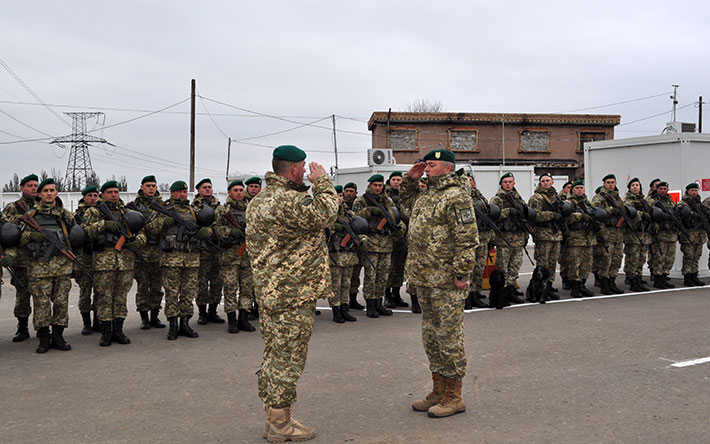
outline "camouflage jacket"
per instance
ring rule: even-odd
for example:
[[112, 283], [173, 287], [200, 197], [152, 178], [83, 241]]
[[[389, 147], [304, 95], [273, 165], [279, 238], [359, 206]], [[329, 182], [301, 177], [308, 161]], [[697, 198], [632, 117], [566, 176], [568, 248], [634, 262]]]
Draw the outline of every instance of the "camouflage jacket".
[[528, 205], [535, 210], [534, 239], [545, 241], [563, 241], [563, 233], [562, 220], [555, 221], [553, 218], [558, 211], [561, 201], [555, 188], [544, 189], [541, 185], [538, 185], [529, 200]]
[[[242, 247], [245, 241], [246, 219], [246, 210], [248, 206], [247, 200], [237, 201], [227, 196], [225, 204], [218, 207], [216, 211], [216, 215], [214, 227], [214, 237], [219, 243], [224, 250], [220, 256], [220, 264], [229, 265], [249, 266], [249, 259], [246, 250]], [[227, 212], [231, 212], [240, 225], [242, 229], [233, 237], [235, 227], [226, 220], [225, 215]], [[241, 248], [243, 255], [238, 254]]]
[[344, 199], [343, 203], [348, 210], [352, 210], [353, 209], [353, 205], [356, 198], [352, 200], [350, 200]]
[[598, 194], [593, 197], [591, 204], [595, 207], [601, 207], [607, 212], [608, 216], [607, 220], [603, 225], [600, 234], [605, 243], [619, 243], [623, 242], [623, 230], [619, 224], [620, 219], [624, 214], [612, 204], [610, 200], [614, 201], [619, 206], [624, 205], [619, 195], [618, 191], [612, 190], [612, 191], [602, 188]]
[[[690, 234], [690, 240], [696, 245], [708, 242], [708, 236], [703, 224], [703, 218], [709, 224], [708, 216], [710, 213], [702, 204], [700, 196], [692, 197], [686, 191], [683, 196], [682, 200], [677, 204], [677, 213], [681, 222]], [[687, 217], [679, 217], [683, 213], [682, 208], [687, 207], [691, 210]], [[684, 236], [680, 234], [679, 239], [680, 243], [690, 243], [688, 239]], [[702, 215], [695, 211], [694, 208], [701, 210]]]
[[[350, 240], [344, 248], [341, 244], [347, 234], [343, 231], [336, 231], [335, 226], [336, 220], [333, 225], [326, 233], [329, 253], [331, 261], [331, 265], [342, 267], [352, 266], [358, 264], [359, 260], [355, 244]], [[344, 218], [349, 222], [355, 216], [353, 212], [346, 208], [345, 203], [339, 205], [338, 210], [338, 217]], [[360, 240], [367, 245], [369, 238], [365, 235], [359, 235]]]
[[[35, 230], [21, 221], [19, 225], [22, 236], [19, 250], [26, 250], [28, 259], [28, 277], [41, 278], [71, 275], [73, 267], [72, 261], [58, 251], [46, 262], [43, 255], [49, 246], [48, 242], [37, 243], [30, 241], [30, 234]], [[53, 207], [37, 201], [31, 213], [35, 220], [47, 230], [47, 227], [42, 220], [54, 222], [51, 231], [56, 231], [60, 240], [66, 244], [66, 237], [59, 221], [62, 220], [67, 233], [75, 223], [72, 213], [64, 208], [61, 200], [57, 197], [57, 202]], [[33, 258], [30, 254], [30, 251], [37, 251]]]
[[[656, 236], [657, 239], [662, 242], [676, 242], [678, 239], [678, 234], [677, 229], [673, 222], [669, 220], [665, 220], [657, 224], [659, 227], [659, 232]], [[656, 193], [646, 199], [650, 207], [651, 206], [662, 206], [665, 210], [667, 212], [675, 217], [676, 215], [676, 210], [675, 205], [670, 196], [666, 194], [666, 195], [662, 197]]]
[[[194, 199], [192, 205], [196, 212], [199, 213], [205, 204], [210, 207], [215, 211], [222, 206], [219, 201], [215, 196], [203, 197], [198, 195]], [[221, 253], [213, 246], [208, 244], [201, 250], [201, 257], [210, 257]], [[214, 224], [212, 226], [214, 229]]]
[[651, 235], [653, 228], [658, 229], [651, 220], [651, 216], [645, 209], [646, 202], [642, 194], [635, 194], [629, 191], [625, 194], [624, 205], [630, 206], [636, 209], [637, 213], [636, 218], [632, 222], [636, 236], [626, 225], [624, 231], [624, 244], [639, 244], [639, 238], [643, 243], [643, 245], [649, 245], [652, 241]]
[[[165, 226], [165, 222], [169, 217], [160, 213], [156, 213], [154, 217], [146, 225], [145, 230], [148, 234], [159, 238], [159, 246], [161, 251], [160, 258], [160, 265], [166, 267], [175, 267], [194, 268], [199, 267], [200, 261], [200, 251], [204, 244], [204, 241], [198, 240], [191, 236], [186, 236], [182, 242], [176, 238], [179, 228], [177, 223], [169, 226]], [[185, 219], [196, 223], [196, 209], [190, 205], [189, 200], [184, 199], [171, 198], [165, 202], [165, 207], [176, 211]]]
[[567, 193], [563, 190], [560, 190], [559, 194], [558, 192], [558, 197], [560, 201], [566, 201], [571, 197], [571, 193]]
[[[142, 190], [139, 190], [136, 197], [129, 205], [130, 208], [142, 213], [147, 223], [158, 214], [149, 208], [150, 204], [153, 200], [162, 203], [162, 199], [158, 192], [152, 197], [148, 197], [143, 194]], [[146, 243], [141, 250], [141, 251], [147, 262], [154, 263], [158, 263], [160, 259], [160, 250], [158, 244], [159, 238], [148, 234], [145, 229], [143, 231], [146, 236]]]
[[[90, 239], [87, 239], [85, 246], [81, 249], [75, 250], [75, 253], [79, 262], [86, 268], [92, 266], [92, 258], [93, 254], [92, 243]], [[77, 224], [82, 225], [86, 220], [86, 214], [88, 209], [93, 206], [85, 203], [83, 198], [79, 200], [78, 206], [74, 213], [74, 217]], [[81, 272], [75, 264], [75, 272]]]
[[[373, 215], [371, 212], [371, 207], [363, 195], [356, 198], [354, 202], [352, 211], [356, 214], [366, 219], [370, 227], [370, 233], [367, 235], [369, 240], [366, 247], [366, 251], [378, 253], [390, 253], [393, 249], [393, 236], [390, 234], [383, 234], [377, 231], [376, 227], [383, 216], [379, 215]], [[391, 198], [384, 193], [377, 195], [368, 191], [365, 193], [373, 197], [387, 208], [396, 207]], [[404, 223], [400, 222], [401, 227], [404, 227]]]
[[475, 251], [479, 243], [478, 232], [473, 202], [464, 184], [467, 179], [452, 173], [444, 175], [428, 177], [428, 190], [423, 191], [418, 188], [418, 182], [405, 174], [402, 183], [402, 197], [404, 201], [409, 201], [412, 208], [408, 241], [409, 247], [405, 270], [406, 281], [417, 286], [432, 288], [454, 288], [454, 279], [466, 281], [471, 274], [476, 261]]
[[[35, 202], [34, 198], [29, 198], [22, 196], [21, 198], [6, 205], [2, 212], [6, 222], [10, 222], [19, 225], [21, 217], [25, 212], [17, 206], [17, 202], [24, 201], [27, 207], [31, 209], [35, 207]], [[15, 267], [27, 267], [29, 259], [27, 250], [23, 248], [15, 249], [16, 257], [14, 264]]]
[[[515, 207], [505, 195], [510, 195], [518, 207], [523, 207], [525, 203], [515, 188], [508, 192], [499, 187], [499, 191], [489, 202], [497, 205], [501, 208], [501, 215], [497, 222], [498, 227], [502, 230], [506, 240], [514, 247], [521, 247], [527, 245], [528, 233], [523, 226], [524, 217], [522, 214], [517, 217], [513, 217], [510, 213], [510, 209]], [[508, 246], [502, 239], [497, 239], [501, 235], [496, 235], [496, 245], [501, 246]]]
[[565, 219], [565, 223], [568, 229], [568, 234], [565, 239], [566, 246], [575, 247], [587, 247], [597, 245], [597, 238], [595, 230], [593, 228], [593, 222], [584, 220], [584, 214], [586, 214], [584, 207], [591, 207], [586, 195], [578, 196], [571, 194], [567, 200], [572, 207], [572, 213]]
[[324, 230], [332, 225], [337, 215], [338, 203], [335, 189], [327, 176], [321, 176], [314, 181], [312, 189], [313, 196], [309, 195], [307, 186], [298, 184], [272, 172], [267, 172], [265, 180], [267, 185], [247, 206], [247, 221], [246, 240], [252, 268], [257, 299], [260, 306], [268, 310], [275, 310], [297, 306], [332, 294], [328, 254]]
[[[495, 233], [492, 228], [477, 218], [477, 224], [479, 239], [479, 246], [488, 244], [495, 239]], [[472, 188], [470, 194], [474, 207], [478, 208], [482, 213], [489, 214], [488, 200], [483, 195], [480, 190], [476, 188]]]
[[[105, 221], [107, 220], [96, 207], [91, 207], [86, 212], [86, 218], [82, 225], [88, 234], [89, 238], [93, 240], [95, 246], [93, 256], [93, 269], [99, 271], [122, 271], [133, 270], [135, 265], [134, 260], [135, 254], [131, 251], [124, 248], [117, 252], [113, 247], [121, 235], [117, 233], [106, 232], [105, 227]], [[122, 216], [126, 211], [122, 200], [115, 202], [110, 202], [99, 198], [97, 205], [105, 203], [113, 215], [117, 220], [121, 220]], [[144, 244], [147, 240], [143, 233], [138, 233], [135, 239]], [[123, 222], [124, 228], [128, 231], [127, 225]]]

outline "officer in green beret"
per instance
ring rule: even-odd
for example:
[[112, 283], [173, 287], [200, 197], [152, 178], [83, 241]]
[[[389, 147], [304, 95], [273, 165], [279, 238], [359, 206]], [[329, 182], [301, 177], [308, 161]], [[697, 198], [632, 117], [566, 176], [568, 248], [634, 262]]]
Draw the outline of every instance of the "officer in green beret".
[[[15, 288], [15, 299], [14, 316], [17, 318], [18, 324], [17, 330], [12, 339], [13, 342], [20, 342], [30, 337], [28, 326], [29, 317], [32, 312], [30, 302], [31, 297], [28, 289], [28, 278], [27, 274], [29, 263], [29, 257], [25, 249], [20, 248], [17, 252], [18, 255], [13, 264], [16, 277], [10, 281]], [[38, 176], [34, 174], [29, 174], [21, 179], [20, 184], [21, 198], [6, 205], [3, 211], [3, 215], [6, 221], [18, 225], [23, 214], [28, 211], [34, 208], [39, 182]]]
[[654, 178], [649, 184], [649, 190], [647, 198], [648, 197], [655, 197], [657, 185], [661, 182], [660, 178]]
[[593, 221], [591, 215], [591, 205], [585, 193], [585, 188], [583, 180], [577, 180], [572, 183], [571, 194], [567, 201], [572, 206], [572, 212], [564, 220], [569, 233], [565, 239], [565, 248], [567, 253], [564, 259], [567, 269], [570, 289], [572, 298], [580, 298], [584, 296], [593, 296], [592, 292], [586, 288], [585, 283], [591, 269], [593, 258], [593, 249], [597, 242], [597, 237], [595, 232], [598, 222]]
[[[198, 325], [205, 325], [209, 322], [220, 324], [224, 324], [226, 321], [217, 314], [217, 310], [222, 298], [222, 291], [223, 283], [219, 271], [220, 252], [214, 246], [208, 245], [201, 250], [200, 257], [200, 268], [198, 273], [199, 279], [196, 302], [199, 312], [197, 321]], [[198, 212], [206, 205], [216, 211], [221, 205], [217, 198], [213, 196], [213, 189], [211, 181], [208, 177], [198, 182], [195, 187], [197, 194], [193, 201], [192, 205]]]
[[[135, 261], [134, 275], [137, 285], [137, 289], [135, 298], [136, 308], [141, 318], [141, 330], [147, 330], [151, 328], [165, 328], [165, 324], [160, 321], [159, 316], [163, 294], [161, 283], [161, 272], [160, 261], [161, 251], [159, 247], [159, 237], [150, 234], [143, 230], [146, 237], [146, 243], [140, 250], [145, 260], [148, 270], [139, 261]], [[143, 178], [136, 197], [127, 207], [142, 213], [146, 221], [150, 221], [157, 213], [149, 207], [152, 201], [163, 203], [159, 192], [157, 181], [154, 175], [148, 175]]]
[[659, 232], [655, 235], [656, 241], [650, 250], [649, 259], [649, 267], [653, 274], [654, 288], [664, 289], [676, 287], [668, 281], [670, 281], [669, 274], [675, 260], [676, 250], [676, 244], [678, 240], [678, 232], [673, 220], [676, 215], [676, 206], [668, 192], [669, 184], [664, 181], [658, 181], [655, 192], [652, 196], [647, 198], [649, 206], [657, 206], [663, 209], [662, 219], [658, 224]]
[[403, 239], [406, 235], [406, 227], [402, 221], [396, 219], [393, 210], [397, 208], [391, 198], [384, 193], [384, 177], [380, 174], [373, 174], [368, 180], [369, 184], [366, 192], [355, 200], [353, 207], [353, 212], [367, 220], [370, 228], [366, 250], [370, 260], [360, 261], [365, 270], [363, 289], [363, 294], [366, 300], [367, 316], [373, 318], [392, 315], [392, 311], [383, 306], [383, 299], [390, 270], [394, 238]]
[[[562, 242], [560, 246], [560, 256], [558, 262], [560, 265], [560, 276], [562, 281], [562, 285], [563, 289], [570, 290], [569, 284], [567, 268], [567, 262], [565, 259], [567, 255], [566, 248], [566, 243]], [[562, 187], [558, 195], [559, 201], [566, 201], [571, 195], [572, 181], [567, 181]]]
[[609, 216], [603, 225], [600, 234], [603, 247], [599, 252], [597, 273], [600, 281], [600, 291], [605, 295], [625, 293], [616, 284], [616, 278], [622, 262], [623, 252], [624, 229], [622, 228], [620, 219], [626, 215], [624, 211], [623, 202], [616, 187], [616, 178], [614, 174], [608, 174], [602, 178], [603, 186], [592, 200], [592, 206], [603, 208]]
[[634, 292], [640, 292], [651, 290], [643, 285], [642, 276], [643, 266], [646, 261], [649, 247], [652, 241], [651, 234], [654, 223], [651, 219], [650, 209], [645, 201], [644, 196], [639, 178], [633, 178], [627, 184], [627, 192], [624, 200], [624, 204], [635, 209], [637, 214], [636, 218], [630, 221], [634, 231], [624, 224], [624, 270], [626, 277], [626, 281], [630, 286], [630, 290]]
[[[80, 289], [78, 307], [82, 318], [83, 324], [82, 335], [90, 335], [93, 331], [100, 332], [101, 326], [98, 319], [97, 302], [97, 297], [94, 293], [93, 304], [91, 299], [93, 287], [93, 282], [76, 264], [73, 269], [72, 276]], [[95, 205], [99, 197], [97, 186], [90, 185], [81, 190], [82, 197], [79, 201], [77, 209], [74, 214], [75, 222], [82, 225], [86, 220], [87, 216], [87, 210]], [[89, 273], [93, 273], [93, 247], [91, 242], [86, 242], [83, 248], [75, 252], [78, 260], [81, 264]], [[94, 314], [93, 326], [92, 327], [91, 314], [92, 310]]]
[[[363, 310], [365, 307], [360, 304], [357, 299], [360, 283], [360, 276], [362, 268], [359, 262], [364, 259], [360, 258], [360, 261], [354, 266], [349, 288], [350, 288], [349, 301], [349, 308], [355, 310]], [[347, 210], [352, 211], [354, 201], [357, 197], [357, 185], [353, 182], [348, 182], [343, 187], [343, 203]]]
[[[63, 337], [63, 331], [68, 325], [68, 298], [71, 285], [72, 260], [56, 248], [48, 241], [48, 232], [71, 250], [68, 234], [75, 222], [73, 214], [64, 208], [62, 201], [58, 198], [56, 184], [53, 178], [47, 178], [36, 187], [38, 199], [34, 207], [25, 213], [26, 219], [22, 219], [19, 225], [22, 235], [20, 246], [27, 251], [28, 259], [28, 289], [33, 299], [34, 311], [33, 322], [39, 341], [37, 353], [46, 353], [50, 347], [65, 351], [72, 349]], [[45, 259], [46, 254], [50, 254], [49, 260]]]
[[708, 242], [708, 235], [705, 227], [710, 228], [710, 213], [702, 204], [699, 194], [699, 185], [696, 183], [690, 183], [685, 188], [685, 192], [681, 200], [677, 206], [676, 211], [681, 222], [688, 232], [689, 237], [683, 236], [679, 238], [681, 251], [683, 255], [682, 266], [682, 273], [684, 277], [684, 285], [689, 287], [696, 286], [703, 286], [706, 284], [698, 278], [698, 266], [704, 244]]
[[[385, 298], [384, 307], [389, 308], [401, 307], [405, 308], [410, 306], [402, 298], [400, 294], [400, 290], [403, 284], [404, 270], [407, 254], [406, 234], [402, 239], [393, 239], [393, 249], [391, 257], [391, 265], [385, 292]], [[400, 195], [400, 187], [402, 180], [402, 171], [393, 171], [389, 176], [385, 186], [385, 192], [394, 203], [399, 213], [402, 220], [406, 225], [408, 221], [408, 216], [401, 202]]]
[[[165, 314], [169, 321], [167, 340], [176, 340], [179, 335], [191, 338], [196, 338], [200, 335], [190, 327], [189, 322], [194, 312], [193, 302], [197, 293], [198, 279], [198, 272], [200, 265], [200, 251], [206, 245], [204, 239], [212, 236], [212, 229], [208, 227], [202, 227], [196, 232], [190, 235], [177, 236], [181, 228], [173, 218], [159, 212], [146, 224], [146, 231], [149, 235], [159, 237], [160, 259], [162, 284], [165, 294]], [[188, 198], [188, 187], [184, 181], [175, 181], [170, 188], [170, 197], [164, 206], [168, 209], [179, 213], [180, 217], [193, 223], [197, 223], [198, 210], [190, 205]]]
[[244, 183], [247, 187], [247, 199], [250, 200], [254, 198], [261, 190], [262, 181], [260, 177], [255, 176], [247, 179]]

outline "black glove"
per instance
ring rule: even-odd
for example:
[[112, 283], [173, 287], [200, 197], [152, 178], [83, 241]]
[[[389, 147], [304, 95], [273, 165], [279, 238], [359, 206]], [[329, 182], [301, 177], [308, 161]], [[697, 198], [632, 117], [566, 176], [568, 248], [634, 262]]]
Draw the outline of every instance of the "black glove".
[[383, 212], [377, 207], [370, 207], [370, 215], [374, 217], [375, 216], [383, 216]]
[[36, 231], [34, 231], [30, 233], [30, 241], [37, 243], [41, 243], [46, 241], [46, 237], [40, 232]]
[[211, 229], [208, 227], [202, 227], [195, 235], [195, 239], [201, 240], [211, 236]]
[[13, 265], [15, 259], [13, 255], [9, 254], [6, 253], [0, 260], [0, 266], [7, 267], [9, 267]]
[[130, 251], [138, 251], [143, 247], [145, 243], [140, 239], [138, 238], [124, 245], [124, 248], [128, 249]]
[[237, 240], [241, 240], [243, 238], [243, 234], [242, 231], [234, 227], [232, 227], [229, 232], [229, 236]]
[[518, 218], [520, 217], [522, 213], [518, 209], [514, 208], [509, 208], [508, 212], [508, 216], [511, 218]]
[[109, 232], [116, 233], [120, 232], [120, 225], [118, 222], [110, 220], [105, 220], [104, 223], [104, 227], [105, 231]]
[[344, 230], [344, 229], [343, 225], [337, 222], [335, 222], [334, 225], [334, 231], [337, 232], [343, 232]]

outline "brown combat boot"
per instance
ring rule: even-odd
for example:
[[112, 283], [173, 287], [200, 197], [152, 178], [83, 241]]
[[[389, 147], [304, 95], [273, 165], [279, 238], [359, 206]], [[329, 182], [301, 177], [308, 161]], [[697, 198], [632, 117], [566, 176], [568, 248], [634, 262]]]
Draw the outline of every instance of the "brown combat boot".
[[316, 436], [316, 429], [301, 424], [293, 418], [294, 405], [284, 408], [278, 408], [269, 407], [265, 409], [267, 416], [267, 434], [266, 439], [272, 443], [281, 443], [287, 441], [304, 441], [312, 439]]
[[461, 395], [462, 385], [462, 380], [457, 380], [449, 378], [445, 378], [446, 389], [442, 398], [439, 403], [428, 409], [428, 417], [436, 418], [447, 417], [457, 413], [465, 412], [466, 408]]
[[437, 404], [441, 399], [445, 390], [445, 378], [437, 373], [432, 373], [433, 387], [432, 391], [422, 400], [417, 400], [412, 403], [413, 410], [418, 411], [427, 411], [431, 407]]

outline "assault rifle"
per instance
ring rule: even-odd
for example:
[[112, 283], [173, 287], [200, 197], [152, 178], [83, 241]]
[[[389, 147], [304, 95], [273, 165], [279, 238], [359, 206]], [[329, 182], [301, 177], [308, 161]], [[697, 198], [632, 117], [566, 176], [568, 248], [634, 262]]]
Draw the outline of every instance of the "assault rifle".
[[[534, 231], [532, 227], [526, 218], [529, 214], [530, 208], [526, 205], [521, 205], [517, 202], [515, 200], [511, 194], [507, 193], [504, 196], [511, 204], [515, 209], [521, 212], [521, 216], [519, 216], [522, 220], [523, 226], [528, 233], [532, 236], [534, 241]], [[535, 266], [535, 264], [524, 245], [523, 250], [533, 267]]]
[[648, 216], [650, 221], [651, 221], [648, 225], [648, 230], [650, 235], [653, 242], [656, 246], [660, 255], [661, 250], [662, 251], [659, 240], [657, 238], [651, 231], [651, 227], [656, 223], [653, 219], [653, 210], [648, 204], [642, 195], [639, 201], [644, 211]]
[[[341, 241], [340, 244], [341, 247], [345, 248], [351, 240], [357, 247], [361, 245], [362, 241], [358, 234], [356, 233], [351, 224], [344, 216], [338, 214], [336, 221], [343, 226], [343, 228], [346, 234]], [[369, 255], [366, 251], [360, 251], [360, 253], [370, 264], [374, 270], [375, 266], [371, 259]], [[364, 224], [366, 224], [366, 220], [362, 219]]]
[[[245, 236], [245, 230], [231, 212], [232, 211], [227, 211], [224, 215], [225, 220], [231, 225], [238, 230]], [[237, 252], [239, 256], [243, 256], [246, 251], [246, 240], [240, 246]]]
[[398, 230], [398, 225], [395, 219], [395, 215], [391, 211], [390, 209], [386, 207], [369, 193], [365, 193], [363, 197], [369, 205], [374, 206], [380, 210], [383, 215], [383, 217], [377, 225], [377, 229], [381, 230], [387, 225], [392, 233]]
[[708, 220], [708, 216], [707, 209], [702, 204], [698, 205], [697, 201], [691, 199], [687, 201], [688, 205], [693, 211], [697, 213], [703, 227], [709, 237], [710, 237], [710, 223]]
[[[150, 202], [149, 208], [173, 219], [180, 226], [177, 235], [177, 240], [181, 242], [185, 236], [192, 237], [202, 228], [197, 224], [184, 218], [181, 214], [174, 210], [168, 209], [156, 200]], [[223, 249], [216, 244], [211, 238], [205, 238], [204, 240], [219, 251], [223, 251]]]
[[663, 206], [660, 200], [655, 202], [654, 206], [658, 207], [665, 214], [669, 216], [669, 218], [677, 228], [679, 232], [683, 234], [691, 245], [695, 248], [695, 245], [691, 239], [690, 234], [680, 221], [670, 212]]
[[473, 205], [474, 209], [477, 220], [481, 220], [484, 224], [492, 229], [508, 246], [512, 248], [512, 244], [505, 238], [503, 233], [491, 218], [491, 217], [482, 210], [479, 205]]
[[[132, 242], [136, 240], [136, 235], [125, 228], [130, 225], [122, 213], [120, 220], [115, 217], [104, 201], [96, 206], [97, 209], [105, 219], [117, 222], [120, 228], [120, 235], [121, 235], [114, 245], [114, 250], [120, 252], [123, 246], [127, 242]], [[152, 275], [149, 267], [142, 253], [138, 250], [133, 250], [134, 255], [136, 256], [150, 278], [152, 279]], [[139, 231], [142, 227], [133, 226], [134, 231]], [[144, 222], [142, 214], [140, 220]]]
[[608, 195], [604, 195], [605, 200], [621, 213], [621, 216], [618, 225], [625, 224], [638, 240], [639, 244], [643, 245], [643, 241], [636, 231], [634, 227], [630, 221], [631, 217], [629, 211], [625, 205], [621, 204], [615, 199]]
[[[601, 218], [601, 217], [597, 215], [597, 208], [593, 207], [585, 201], [581, 201], [577, 204], [583, 209], [584, 213], [591, 217], [591, 219], [586, 229], [587, 232], [593, 231], [594, 233], [598, 233], [601, 228], [601, 222], [595, 219], [598, 217]], [[602, 242], [601, 244], [608, 255], [609, 252], [608, 247], [607, 248], [606, 243]], [[607, 213], [604, 211], [605, 215]]]

